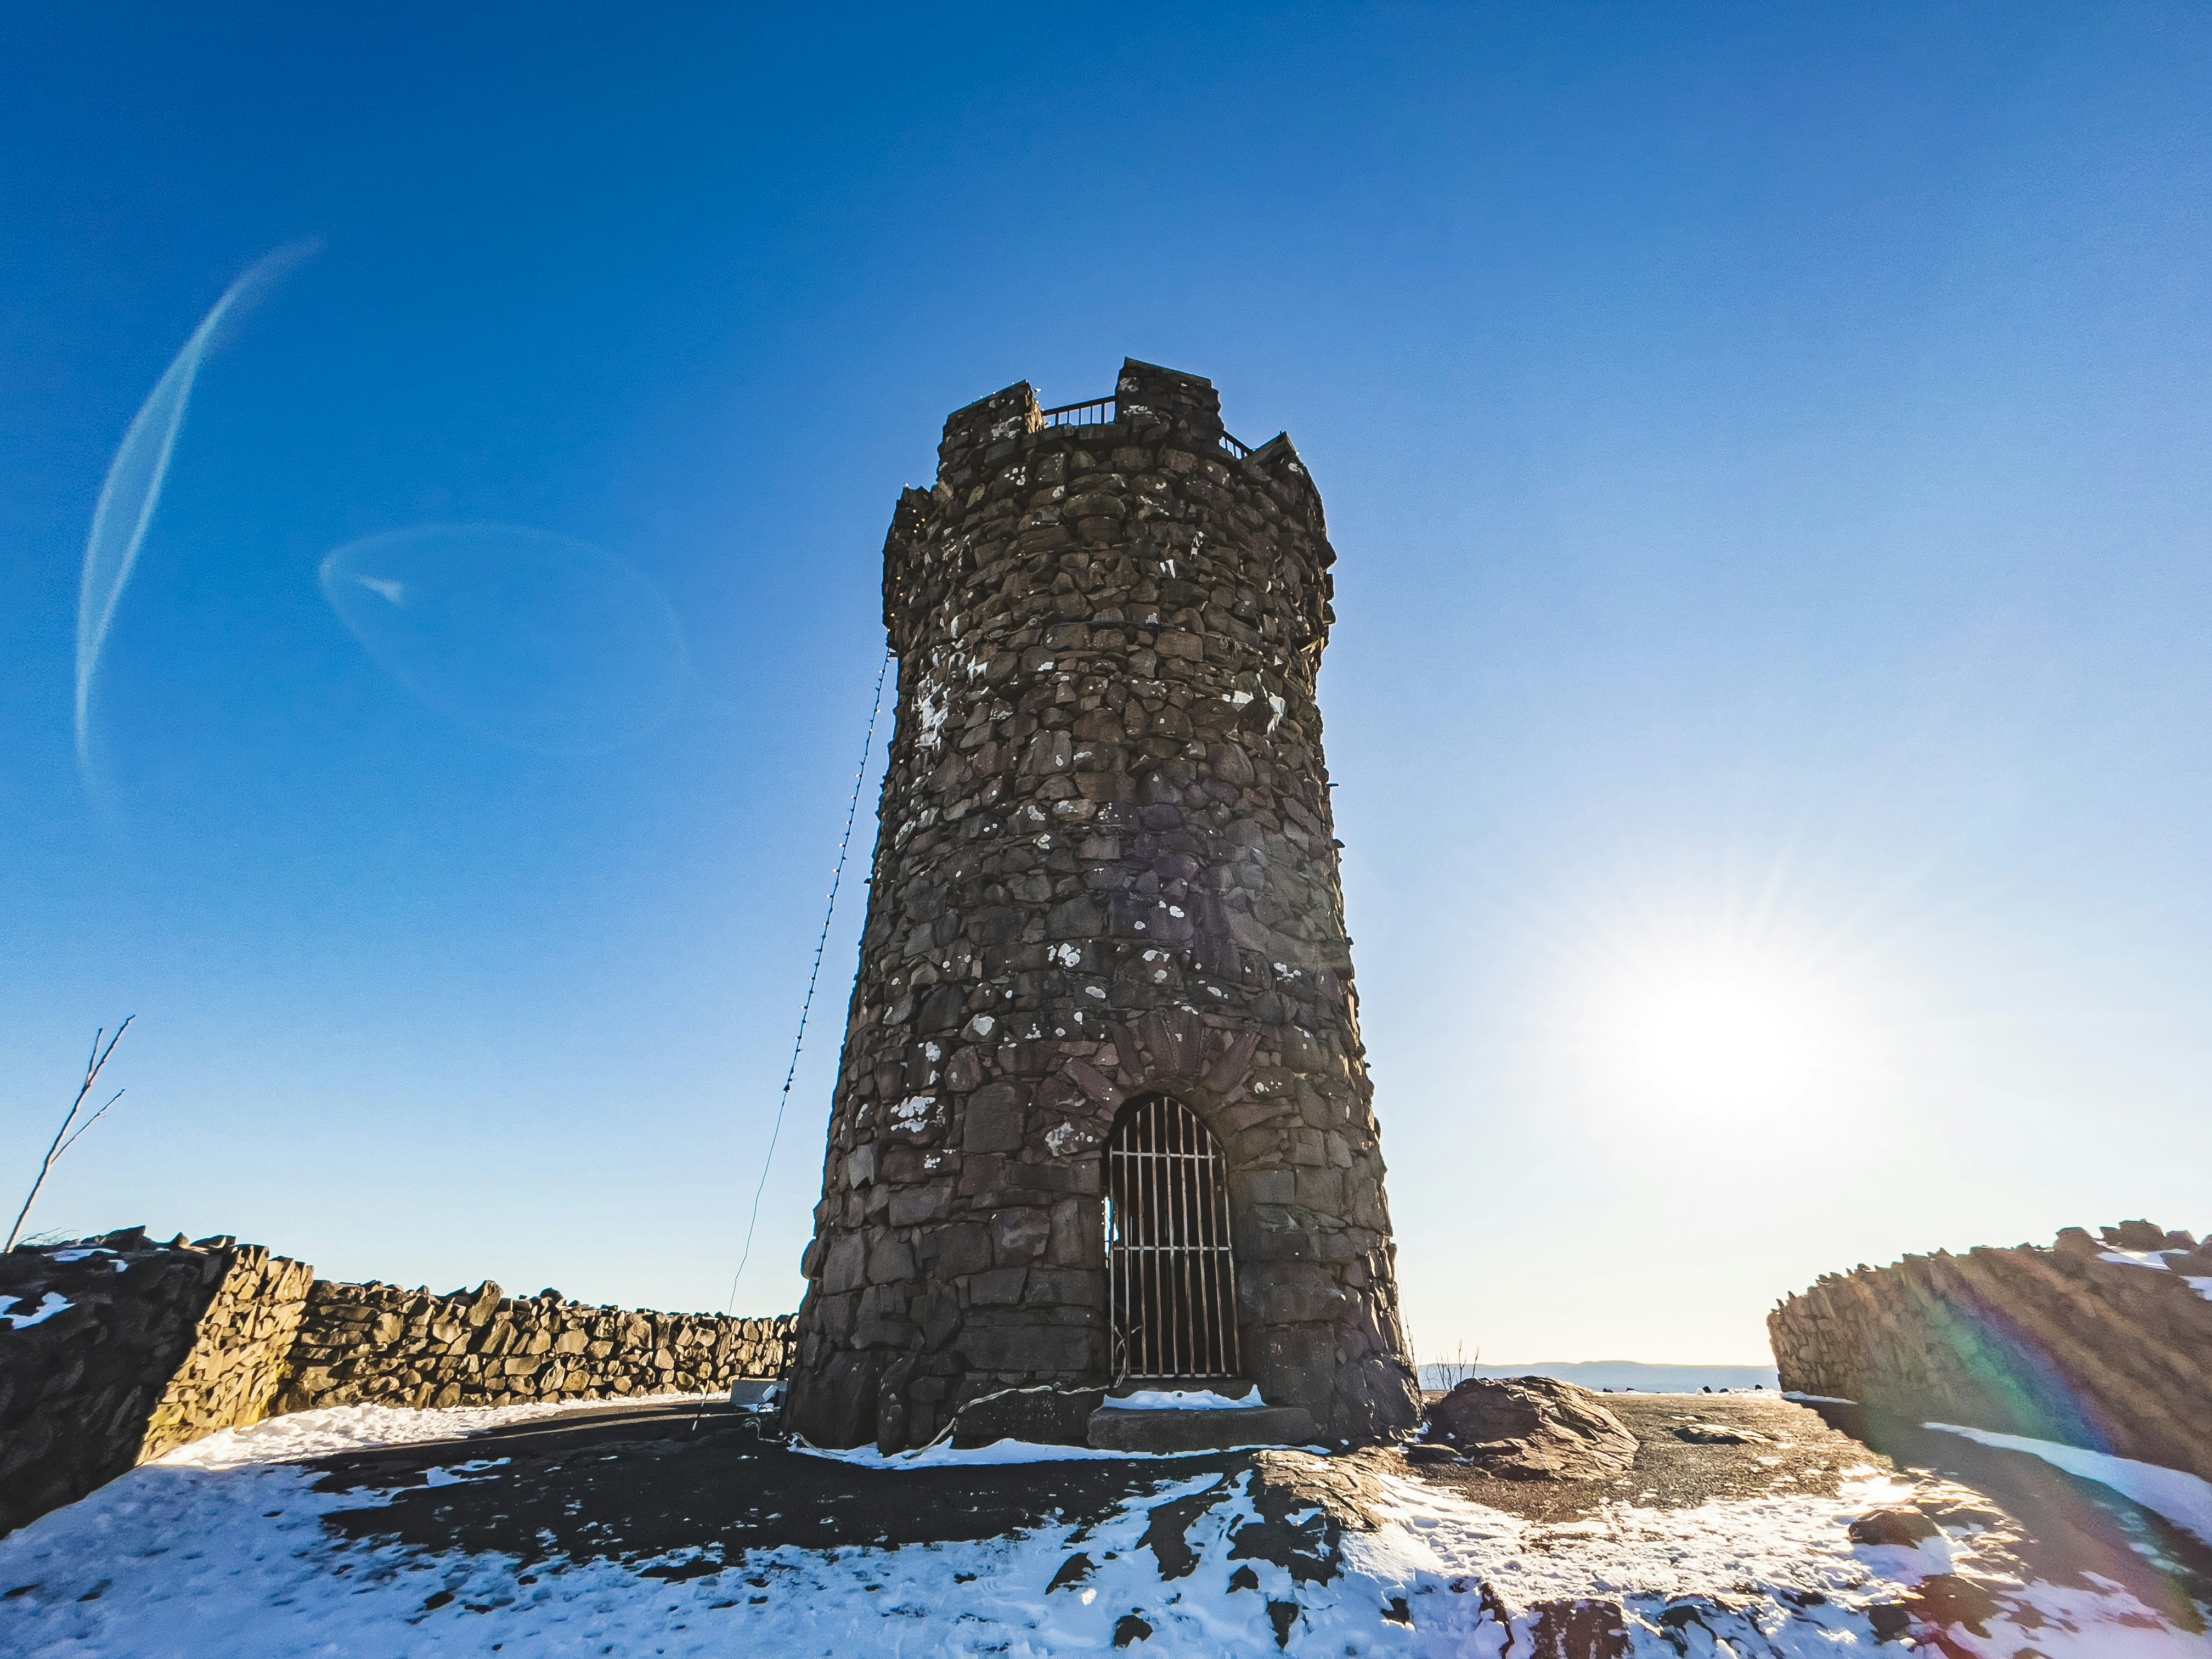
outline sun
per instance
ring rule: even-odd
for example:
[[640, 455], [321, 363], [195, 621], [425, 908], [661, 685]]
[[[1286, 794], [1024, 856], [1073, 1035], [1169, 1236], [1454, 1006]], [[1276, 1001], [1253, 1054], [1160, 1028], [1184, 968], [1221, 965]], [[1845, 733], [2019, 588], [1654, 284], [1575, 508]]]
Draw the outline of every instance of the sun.
[[1619, 1009], [1619, 1063], [1643, 1089], [1674, 1101], [1731, 1111], [1793, 1103], [1814, 1082], [1830, 1036], [1816, 989], [1779, 970], [1762, 976], [1721, 968], [1684, 964], [1679, 974], [1640, 987]]
[[1888, 1064], [1885, 1029], [1895, 1018], [1872, 965], [1878, 957], [1847, 929], [1773, 902], [1750, 902], [1724, 893], [1674, 894], [1655, 902], [1623, 896], [1580, 907], [1579, 927], [1562, 933], [1556, 958], [1565, 970], [1553, 983], [1551, 1027], [1556, 1053], [1611, 1108], [1655, 1121], [1793, 1121], [1861, 1096]]

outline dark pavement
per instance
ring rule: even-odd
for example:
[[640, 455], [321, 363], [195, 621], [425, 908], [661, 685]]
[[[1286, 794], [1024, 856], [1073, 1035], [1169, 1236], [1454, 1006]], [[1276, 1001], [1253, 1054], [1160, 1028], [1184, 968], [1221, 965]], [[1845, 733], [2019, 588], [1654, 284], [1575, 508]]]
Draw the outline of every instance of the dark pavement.
[[[1217, 1454], [1160, 1461], [1091, 1461], [886, 1471], [855, 1468], [760, 1441], [745, 1419], [725, 1407], [596, 1407], [447, 1441], [319, 1459], [321, 1490], [395, 1492], [388, 1501], [330, 1514], [325, 1524], [349, 1538], [396, 1538], [428, 1549], [503, 1553], [529, 1564], [552, 1559], [658, 1560], [647, 1571], [685, 1577], [738, 1563], [748, 1549], [921, 1544], [999, 1537], [1052, 1521], [1083, 1523], [1171, 1481], [1250, 1467], [1247, 1454]], [[1407, 1477], [1543, 1524], [1564, 1524], [1624, 1503], [1664, 1510], [1786, 1492], [1832, 1496], [1846, 1475], [1872, 1470], [1919, 1477], [1918, 1509], [1940, 1522], [1999, 1529], [2023, 1570], [2053, 1583], [2118, 1582], [2186, 1631], [2202, 1629], [2212, 1596], [2212, 1548], [2106, 1489], [2028, 1457], [1907, 1425], [1868, 1425], [1855, 1407], [1809, 1408], [1770, 1395], [1604, 1396], [1643, 1448], [1630, 1476], [1606, 1482], [1504, 1480], [1460, 1465], [1387, 1462]]]

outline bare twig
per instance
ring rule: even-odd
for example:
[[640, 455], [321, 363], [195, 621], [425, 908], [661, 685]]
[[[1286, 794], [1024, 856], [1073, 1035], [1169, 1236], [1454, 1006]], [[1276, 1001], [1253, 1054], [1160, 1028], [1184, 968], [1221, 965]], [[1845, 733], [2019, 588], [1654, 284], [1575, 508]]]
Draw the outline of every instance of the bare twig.
[[1468, 1356], [1464, 1342], [1460, 1342], [1451, 1356], [1438, 1355], [1424, 1368], [1436, 1376], [1442, 1385], [1442, 1391], [1449, 1392], [1459, 1384], [1478, 1375], [1480, 1363], [1479, 1346], [1472, 1357]]
[[64, 1140], [54, 1155], [56, 1160], [68, 1151], [127, 1091], [120, 1090]]
[[10, 1231], [4, 1249], [13, 1249], [22, 1233], [23, 1225], [47, 1176], [64, 1152], [122, 1096], [120, 1090], [71, 1133], [71, 1127], [122, 1036], [135, 1018], [135, 1015], [126, 1018], [110, 1037], [102, 1028], [95, 1033], [82, 1082], [52, 1141]]

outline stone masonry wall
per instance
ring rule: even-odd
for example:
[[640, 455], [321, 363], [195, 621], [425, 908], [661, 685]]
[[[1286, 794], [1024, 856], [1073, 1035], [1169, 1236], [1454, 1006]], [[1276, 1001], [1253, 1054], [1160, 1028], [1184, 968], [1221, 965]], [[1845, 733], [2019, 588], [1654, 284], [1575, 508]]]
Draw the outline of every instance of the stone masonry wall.
[[1330, 1434], [1353, 1438], [1411, 1425], [1419, 1404], [1399, 1319], [1381, 1153], [1358, 1028], [1314, 684], [1330, 621], [1329, 548], [1319, 495], [1286, 435], [1241, 459], [1228, 449], [1210, 382], [1129, 361], [1107, 424], [1049, 425], [1026, 383], [958, 411], [947, 421], [935, 487], [902, 497], [885, 544], [884, 618], [899, 665], [899, 696], [860, 963], [831, 1120], [792, 1394], [794, 1425], [822, 1444], [922, 1444], [963, 1401], [1004, 1386], [1103, 1383], [1112, 1369], [1103, 1255], [1103, 1148], [1121, 1103], [1152, 1089], [1176, 1095], [1212, 1128], [1228, 1162], [1244, 1370], [1272, 1403], [1305, 1406]]
[[87, 1494], [133, 1467], [223, 1429], [246, 1426], [276, 1413], [369, 1401], [397, 1406], [489, 1405], [713, 1390], [745, 1376], [781, 1376], [788, 1367], [795, 1319], [734, 1319], [580, 1306], [550, 1292], [524, 1302], [505, 1299], [495, 1285], [453, 1297], [315, 1280], [311, 1267], [226, 1237], [155, 1245], [133, 1228], [94, 1240], [0, 1254], [0, 1534]]
[[2140, 1220], [2104, 1230], [2101, 1242], [2076, 1228], [2061, 1232], [2054, 1248], [1977, 1249], [1965, 1255], [1909, 1255], [1892, 1267], [1831, 1276], [1778, 1305], [1767, 1322], [1783, 1389], [1859, 1401], [1870, 1410], [1918, 1422], [1942, 1421], [2077, 1445], [2212, 1478], [2212, 1397], [2203, 1387], [2212, 1365], [2212, 1249]]
[[566, 1302], [551, 1291], [530, 1299], [508, 1298], [490, 1281], [471, 1294], [439, 1296], [386, 1285], [316, 1282], [309, 1296], [279, 1409], [291, 1411], [365, 1401], [406, 1407], [501, 1405], [541, 1401], [591, 1400], [724, 1389], [742, 1377], [781, 1375], [794, 1322], [791, 1316], [757, 1319], [643, 1312]]
[[274, 1392], [284, 1342], [305, 1297], [307, 1268], [225, 1238], [155, 1245], [136, 1228], [71, 1246], [0, 1255], [0, 1534], [86, 1494], [141, 1462], [208, 1433], [259, 1419]]
[[231, 1263], [199, 1322], [194, 1342], [150, 1414], [138, 1461], [148, 1461], [222, 1429], [251, 1425], [270, 1414], [284, 1379], [313, 1280], [313, 1267], [255, 1246], [234, 1246], [225, 1241]]

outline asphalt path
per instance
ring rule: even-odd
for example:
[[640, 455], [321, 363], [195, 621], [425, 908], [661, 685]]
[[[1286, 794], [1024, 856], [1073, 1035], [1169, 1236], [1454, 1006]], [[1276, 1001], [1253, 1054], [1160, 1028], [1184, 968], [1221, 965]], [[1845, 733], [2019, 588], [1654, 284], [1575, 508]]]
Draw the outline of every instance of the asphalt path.
[[1231, 1453], [1165, 1460], [1104, 1460], [884, 1471], [859, 1468], [763, 1442], [738, 1413], [685, 1406], [586, 1410], [473, 1434], [461, 1440], [420, 1443], [318, 1460], [319, 1490], [391, 1492], [389, 1501], [331, 1514], [325, 1523], [349, 1538], [393, 1537], [430, 1548], [507, 1553], [528, 1563], [552, 1558], [638, 1560], [683, 1551], [735, 1560], [744, 1550], [793, 1545], [812, 1548], [945, 1542], [1000, 1537], [1054, 1517], [1079, 1522], [1105, 1516], [1129, 1498], [1202, 1473], [1244, 1468], [1249, 1461]]
[[[607, 1559], [671, 1577], [711, 1572], [753, 1549], [925, 1544], [1000, 1537], [1044, 1523], [1092, 1521], [1172, 1481], [1249, 1467], [1242, 1454], [881, 1471], [855, 1467], [761, 1441], [747, 1419], [722, 1407], [598, 1407], [448, 1440], [317, 1460], [320, 1489], [378, 1493], [376, 1501], [326, 1516], [325, 1525], [348, 1538], [394, 1538], [429, 1549], [501, 1553], [525, 1562]], [[1462, 1465], [1386, 1457], [1394, 1472], [1547, 1527], [1585, 1521], [1621, 1504], [1668, 1510], [1784, 1492], [1830, 1496], [1847, 1476], [1875, 1470], [1918, 1480], [1919, 1509], [1942, 1524], [2004, 1528], [2023, 1566], [2052, 1583], [2118, 1582], [2185, 1629], [2203, 1628], [2202, 1607], [2212, 1607], [2212, 1548], [2112, 1492], [2025, 1455], [1903, 1424], [1869, 1424], [1856, 1407], [1808, 1407], [1771, 1395], [1603, 1395], [1642, 1448], [1630, 1475], [1610, 1482], [1512, 1481]]]

